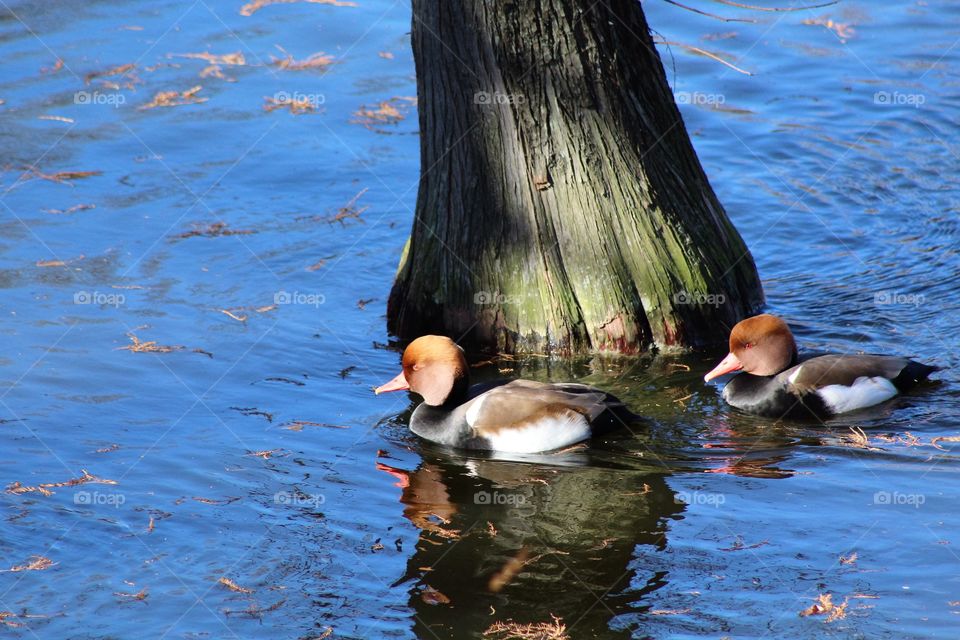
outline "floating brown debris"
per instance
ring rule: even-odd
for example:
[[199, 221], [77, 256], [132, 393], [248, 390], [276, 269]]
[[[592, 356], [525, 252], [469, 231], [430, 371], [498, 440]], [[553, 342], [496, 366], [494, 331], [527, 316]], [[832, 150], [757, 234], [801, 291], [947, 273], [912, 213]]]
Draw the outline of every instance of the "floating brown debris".
[[837, 36], [841, 43], [846, 43], [848, 39], [852, 38], [855, 33], [855, 29], [849, 24], [835, 22], [827, 16], [815, 18], [805, 19], [800, 24], [812, 26], [821, 26], [831, 31]]
[[81, 211], [91, 210], [96, 208], [96, 205], [92, 204], [76, 204], [64, 210], [56, 209], [43, 209], [42, 212], [53, 214], [69, 214]]
[[74, 486], [89, 483], [117, 485], [117, 481], [98, 477], [88, 473], [85, 469], [81, 469], [82, 475], [81, 477], [55, 483], [43, 483], [36, 486], [27, 486], [23, 485], [18, 481], [14, 482], [7, 486], [6, 493], [19, 494], [37, 492], [45, 496], [49, 496], [55, 493], [49, 490], [54, 488]]
[[432, 606], [450, 604], [450, 598], [438, 590], [428, 585], [422, 589], [420, 596], [422, 601], [429, 605], [434, 605]]
[[5, 570], [0, 570], [0, 572], [38, 571], [47, 569], [56, 564], [46, 557], [38, 555], [33, 555], [26, 564], [17, 565]]
[[239, 412], [245, 416], [258, 416], [266, 418], [268, 422], [273, 422], [273, 414], [260, 410], [256, 407], [244, 408], [231, 406], [230, 409]]
[[205, 97], [199, 97], [195, 94], [202, 90], [202, 86], [198, 85], [182, 92], [174, 91], [157, 92], [152, 101], [139, 107], [140, 110], [144, 110], [159, 107], [172, 107], [191, 104], [196, 104], [205, 102], [209, 99]]
[[831, 622], [845, 618], [848, 601], [844, 600], [843, 604], [835, 605], [832, 601], [832, 594], [819, 594], [816, 602], [798, 614], [802, 617], [820, 615], [827, 615], [826, 622]]
[[937, 444], [940, 442], [960, 442], [960, 436], [937, 436], [932, 438], [930, 444], [938, 449], [945, 450]]
[[64, 63], [62, 59], [58, 57], [56, 61], [52, 67], [41, 67], [40, 71], [42, 75], [43, 74], [53, 74], [59, 72], [64, 67]]
[[147, 598], [148, 594], [147, 589], [145, 588], [135, 593], [118, 592], [114, 592], [113, 595], [124, 598], [128, 598], [135, 601], [143, 601]]
[[511, 620], [504, 622], [496, 622], [483, 632], [483, 636], [492, 636], [504, 640], [512, 639], [525, 640], [570, 640], [570, 636], [566, 632], [566, 628], [561, 619], [551, 614], [552, 622], [546, 622], [527, 624], [516, 623]]
[[758, 548], [769, 544], [768, 539], [751, 545], [747, 545], [746, 546], [741, 536], [737, 536], [734, 542], [730, 547], [724, 548], [720, 548], [721, 551], [738, 551]]
[[195, 226], [195, 228], [189, 231], [183, 232], [175, 236], [176, 239], [184, 239], [194, 237], [215, 237], [239, 235], [248, 235], [255, 234], [256, 230], [244, 229], [230, 229], [226, 223], [222, 222], [217, 222], [201, 227]]
[[109, 77], [121, 75], [127, 75], [136, 69], [136, 63], [129, 63], [121, 65], [102, 71], [88, 73], [84, 78], [85, 84], [89, 84], [93, 79], [101, 77]]
[[690, 612], [692, 610], [689, 608], [685, 608], [683, 609], [654, 609], [647, 612], [651, 615], [657, 615], [661, 616], [672, 615], [682, 615]]
[[49, 267], [64, 267], [72, 263], [80, 261], [84, 259], [84, 254], [77, 257], [66, 261], [58, 259], [50, 260], [39, 260], [34, 264], [38, 267], [44, 268]]
[[215, 505], [221, 506], [233, 503], [241, 499], [240, 497], [233, 497], [229, 496], [226, 498], [220, 500], [194, 496], [192, 499], [196, 501], [204, 504]]
[[318, 219], [330, 223], [339, 222], [342, 226], [346, 226], [345, 221], [349, 219], [353, 219], [363, 223], [361, 216], [369, 207], [365, 206], [361, 207], [357, 207], [359, 199], [368, 191], [368, 188], [363, 188], [346, 203], [338, 209], [337, 213], [327, 217], [319, 218], [314, 217], [313, 219]]
[[147, 534], [151, 534], [155, 529], [155, 520], [153, 516], [150, 516], [149, 519], [148, 526], [146, 532]]
[[338, 372], [338, 376], [342, 379], [346, 379], [352, 372], [357, 369], [357, 366], [353, 365], [343, 368]]
[[154, 341], [142, 342], [135, 334], [129, 333], [127, 335], [131, 340], [133, 344], [118, 348], [118, 350], [126, 350], [137, 353], [167, 353], [177, 351], [182, 351], [187, 348], [182, 345], [161, 345]]
[[357, 3], [345, 0], [254, 0], [242, 6], [240, 10], [240, 15], [245, 16], [250, 16], [257, 11], [264, 7], [276, 4], [289, 4], [299, 2], [303, 2], [342, 7], [358, 7]]
[[304, 427], [310, 426], [319, 427], [324, 427], [340, 429], [347, 429], [351, 428], [348, 426], [325, 423], [306, 421], [296, 420], [283, 426], [284, 429], [295, 431], [302, 431]]
[[363, 105], [353, 114], [355, 119], [349, 122], [356, 124], [360, 124], [371, 130], [376, 130], [375, 127], [382, 125], [395, 125], [405, 119], [407, 110], [416, 105], [417, 98], [413, 97], [394, 97], [379, 103], [373, 107]]
[[722, 54], [715, 53], [698, 47], [674, 41], [668, 41], [661, 38], [655, 38], [654, 43], [659, 45], [678, 46], [692, 53], [704, 56], [714, 60], [744, 75], [753, 76], [753, 73], [737, 66], [721, 57]]
[[336, 62], [333, 56], [321, 52], [315, 53], [302, 60], [297, 60], [290, 54], [277, 44], [277, 48], [286, 56], [283, 58], [272, 57], [272, 64], [282, 69], [295, 71], [315, 69], [324, 70]]
[[258, 457], [265, 459], [269, 459], [275, 454], [279, 452], [283, 452], [283, 449], [278, 448], [278, 449], [265, 450], [248, 452], [248, 453], [244, 455]]
[[103, 172], [98, 170], [94, 171], [63, 171], [51, 174], [44, 173], [40, 171], [35, 167], [31, 166], [27, 170], [21, 177], [21, 180], [34, 178], [38, 178], [54, 182], [67, 184], [73, 186], [71, 181], [101, 175]]
[[292, 114], [296, 115], [300, 115], [313, 112], [317, 110], [316, 104], [307, 96], [288, 96], [278, 98], [269, 97], [265, 96], [263, 108], [265, 112], [272, 112], [279, 109], [289, 109]]
[[264, 377], [264, 381], [280, 382], [287, 384], [291, 384], [295, 386], [305, 386], [306, 383], [301, 381], [283, 377], [274, 376], [265, 378]]
[[264, 608], [260, 608], [253, 604], [250, 605], [247, 609], [241, 610], [224, 610], [225, 615], [243, 615], [255, 618], [260, 618], [262, 614], [274, 611], [280, 608], [285, 602], [285, 598], [268, 607]]
[[240, 593], [247, 594], [253, 593], [253, 590], [242, 587], [238, 585], [232, 580], [226, 577], [221, 577], [217, 582], [222, 585], [226, 587], [232, 591]]
[[239, 322], [245, 323], [249, 316], [243, 315], [238, 315], [227, 309], [219, 309], [218, 311]]
[[119, 449], [121, 445], [114, 443], [106, 447], [95, 450], [95, 453], [107, 453], [115, 451]]
[[246, 61], [242, 53], [238, 51], [233, 53], [217, 55], [207, 52], [179, 54], [168, 54], [168, 57], [178, 57], [205, 60], [209, 64], [200, 73], [200, 78], [215, 77], [223, 80], [234, 81], [223, 73], [221, 65], [236, 66], [246, 66]]
[[336, 256], [327, 256], [329, 257], [322, 258], [318, 260], [314, 263], [306, 268], [306, 270], [311, 272], [316, 271], [325, 266], [329, 259], [330, 260]]
[[208, 52], [177, 54], [168, 54], [168, 57], [177, 57], [203, 60], [212, 65], [217, 64], [240, 66], [247, 65], [243, 53], [239, 51], [233, 53], [217, 55]]
[[857, 561], [858, 555], [855, 551], [848, 556], [843, 556], [842, 554], [839, 558], [839, 562], [842, 564], [853, 564]]
[[529, 551], [525, 546], [518, 551], [516, 555], [508, 560], [501, 569], [491, 576], [488, 582], [488, 590], [493, 593], [499, 592], [512, 581], [526, 565], [530, 555]]
[[361, 299], [357, 301], [356, 305], [359, 310], [364, 310], [367, 305], [372, 302], [378, 298], [370, 298], [368, 299]]

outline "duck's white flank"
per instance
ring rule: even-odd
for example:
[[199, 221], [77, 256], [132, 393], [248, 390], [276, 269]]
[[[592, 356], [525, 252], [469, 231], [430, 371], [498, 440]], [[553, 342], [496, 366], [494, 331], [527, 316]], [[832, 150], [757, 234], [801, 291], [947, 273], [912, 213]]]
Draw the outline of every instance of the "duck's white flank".
[[798, 378], [800, 374], [802, 369], [802, 365], [797, 367], [795, 371], [788, 377], [788, 381], [792, 384], [794, 384]]
[[[532, 423], [517, 427], [508, 427], [497, 430], [488, 430], [484, 435], [490, 442], [491, 450], [514, 453], [539, 453], [562, 448], [590, 438], [591, 432], [590, 426], [586, 417], [577, 412], [571, 410], [549, 417], [541, 418]], [[468, 425], [474, 427], [478, 422], [485, 398], [481, 397], [472, 402], [465, 415]]]
[[530, 425], [517, 428], [506, 428], [486, 436], [491, 443], [492, 449], [503, 452], [524, 453], [536, 453], [550, 451], [566, 447], [589, 438], [591, 434], [590, 426], [584, 415], [571, 411], [553, 417], [540, 419]]
[[835, 413], [843, 413], [875, 405], [895, 397], [898, 393], [897, 387], [888, 379], [880, 376], [870, 377], [863, 376], [856, 379], [852, 385], [828, 385], [821, 388], [817, 391], [828, 408]]

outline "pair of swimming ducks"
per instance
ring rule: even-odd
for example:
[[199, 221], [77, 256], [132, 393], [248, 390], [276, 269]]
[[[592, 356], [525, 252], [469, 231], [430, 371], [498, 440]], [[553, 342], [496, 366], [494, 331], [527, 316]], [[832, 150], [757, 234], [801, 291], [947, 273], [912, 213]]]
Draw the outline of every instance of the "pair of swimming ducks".
[[[447, 337], [429, 335], [414, 340], [403, 352], [401, 373], [374, 391], [378, 393], [408, 389], [424, 398], [410, 418], [410, 430], [425, 439], [452, 447], [515, 453], [537, 453], [563, 448], [636, 420], [637, 416], [615, 397], [591, 386], [573, 383], [546, 383], [524, 380], [498, 381], [469, 386], [468, 366], [462, 349]], [[765, 313], [735, 324], [730, 336], [730, 353], [704, 377], [705, 382], [728, 373], [740, 371], [725, 387], [722, 396], [729, 404], [747, 412], [773, 418], [826, 418], [882, 403], [919, 382], [938, 369], [903, 357], [871, 355], [824, 355], [799, 361], [795, 340], [786, 322], [774, 316]]]

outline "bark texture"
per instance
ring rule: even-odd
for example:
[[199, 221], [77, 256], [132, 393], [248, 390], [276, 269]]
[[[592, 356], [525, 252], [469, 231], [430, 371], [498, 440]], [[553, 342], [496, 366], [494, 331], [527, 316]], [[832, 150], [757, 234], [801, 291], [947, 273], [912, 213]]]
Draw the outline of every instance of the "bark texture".
[[443, 333], [474, 349], [519, 352], [610, 350], [631, 353], [653, 346], [697, 346], [725, 341], [730, 326], [762, 305], [763, 294], [752, 257], [715, 196], [692, 147], [638, 0], [413, 0], [412, 40], [417, 70], [422, 168], [413, 230], [402, 257], [388, 305], [388, 326], [403, 342], [428, 333]]

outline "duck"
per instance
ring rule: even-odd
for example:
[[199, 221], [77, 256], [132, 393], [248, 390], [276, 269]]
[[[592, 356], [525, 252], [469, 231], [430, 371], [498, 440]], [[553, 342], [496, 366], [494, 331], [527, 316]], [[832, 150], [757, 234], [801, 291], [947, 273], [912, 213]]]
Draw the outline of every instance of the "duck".
[[924, 380], [940, 367], [923, 364], [905, 357], [881, 355], [845, 355], [833, 354], [810, 357], [801, 361], [793, 334], [785, 320], [770, 314], [761, 314], [743, 320], [733, 327], [729, 340], [729, 354], [714, 368], [704, 376], [705, 383], [728, 373], [739, 372], [724, 387], [722, 396], [728, 404], [746, 412], [772, 418], [811, 418], [825, 419], [883, 403]]
[[541, 453], [558, 450], [637, 421], [639, 417], [611, 394], [585, 384], [573, 383], [548, 383], [520, 379], [495, 381], [470, 385], [468, 364], [463, 349], [447, 336], [425, 335], [414, 340], [405, 348], [402, 358], [402, 370], [394, 379], [374, 389], [377, 395], [387, 392], [406, 390], [422, 396], [423, 402], [414, 409], [409, 422], [409, 430], [425, 440], [456, 448], [508, 453]]

